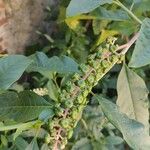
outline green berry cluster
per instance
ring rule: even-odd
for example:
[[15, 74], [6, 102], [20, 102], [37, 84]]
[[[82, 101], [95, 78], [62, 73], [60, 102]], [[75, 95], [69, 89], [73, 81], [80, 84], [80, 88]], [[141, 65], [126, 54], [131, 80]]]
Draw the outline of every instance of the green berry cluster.
[[77, 124], [77, 123], [81, 117], [83, 109], [85, 108], [88, 102], [87, 99], [86, 101], [88, 95], [91, 91], [92, 89], [105, 74], [116, 64], [119, 59], [120, 56], [116, 54], [115, 49], [116, 51], [116, 47], [114, 44], [115, 39], [109, 39], [105, 44], [105, 46], [101, 47], [98, 48], [94, 53], [94, 54], [89, 55], [86, 64], [81, 64], [79, 68], [80, 72], [81, 73], [75, 73], [72, 77], [66, 84], [66, 86], [62, 90], [59, 97], [59, 105], [57, 105], [56, 110], [56, 116], [51, 120], [49, 124], [50, 134], [49, 139], [51, 140], [45, 140], [50, 142], [48, 144], [54, 147], [53, 149], [63, 149], [67, 143], [68, 139], [72, 137], [73, 133], [73, 129]]

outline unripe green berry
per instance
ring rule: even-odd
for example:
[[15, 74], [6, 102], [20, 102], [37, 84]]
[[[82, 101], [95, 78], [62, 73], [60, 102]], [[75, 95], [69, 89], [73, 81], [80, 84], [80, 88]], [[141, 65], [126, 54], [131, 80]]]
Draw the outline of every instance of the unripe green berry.
[[[85, 106], [83, 105], [79, 105], [78, 108], [78, 112], [81, 112], [81, 114]], [[80, 116], [79, 115], [79, 117], [80, 117]]]
[[88, 71], [88, 66], [84, 64], [81, 64], [80, 67], [81, 71], [85, 73]]
[[85, 97], [86, 98], [89, 93], [89, 90], [84, 90], [83, 93], [83, 98], [84, 96], [83, 101]]
[[76, 85], [72, 84], [73, 85], [67, 88], [67, 92], [71, 93], [75, 90], [75, 86]]
[[98, 79], [99, 80], [102, 76], [103, 78], [104, 73], [105, 75], [105, 71], [106, 69], [102, 67], [97, 70], [96, 79], [95, 77], [96, 81]]
[[66, 129], [70, 127], [71, 120], [67, 118], [62, 120], [61, 119], [61, 124], [63, 128], [67, 128]]
[[78, 82], [78, 86], [82, 89], [86, 87], [86, 84], [84, 80], [79, 80]]
[[88, 60], [87, 63], [91, 66], [93, 66], [94, 60]]
[[72, 119], [77, 120], [79, 116], [79, 113], [77, 109], [76, 108], [72, 110], [72, 114], [71, 115]]
[[110, 64], [110, 62], [106, 60], [103, 60], [101, 63], [102, 67], [107, 68]]
[[92, 66], [95, 70], [99, 68], [100, 66], [100, 62], [96, 61], [92, 64], [94, 65]]
[[67, 92], [64, 88], [62, 91], [62, 95], [68, 94], [67, 93]]
[[94, 75], [92, 76], [91, 74], [87, 79], [88, 83], [91, 85], [94, 83], [95, 79]]
[[70, 99], [71, 95], [70, 97], [70, 93], [67, 93], [65, 96], [66, 99]]
[[69, 88], [72, 84], [71, 80], [70, 82], [69, 80], [66, 84], [66, 86], [69, 86]]
[[55, 126], [55, 122], [51, 120], [50, 120], [49, 124], [49, 128], [51, 131], [54, 127]]
[[84, 100], [83, 96], [81, 95], [83, 94], [79, 94], [77, 98], [77, 102], [80, 104], [82, 104]]
[[111, 45], [110, 47], [110, 51], [113, 52], [115, 52], [117, 48], [117, 46], [115, 45]]
[[62, 115], [64, 111], [64, 109], [60, 107], [55, 109], [55, 114], [58, 116], [62, 116]]
[[66, 88], [67, 92], [69, 92], [73, 85], [74, 84], [70, 81], [69, 80], [66, 84]]
[[60, 103], [56, 103], [55, 106], [55, 108], [59, 108], [60, 107]]
[[100, 58], [102, 54], [102, 47], [100, 45], [97, 49], [96, 56], [96, 58]]
[[75, 82], [76, 81], [80, 79], [80, 75], [77, 73], [75, 73], [72, 78]]
[[95, 53], [93, 54], [88, 56], [88, 60], [95, 60], [97, 54]]
[[118, 56], [117, 58], [116, 54], [115, 54], [111, 56], [110, 59], [110, 60], [112, 63], [118, 60]]
[[51, 131], [50, 135], [52, 136], [50, 137], [55, 137], [57, 134], [57, 129], [53, 128]]
[[65, 102], [65, 108], [69, 108], [73, 107], [73, 100], [71, 99], [67, 99]]

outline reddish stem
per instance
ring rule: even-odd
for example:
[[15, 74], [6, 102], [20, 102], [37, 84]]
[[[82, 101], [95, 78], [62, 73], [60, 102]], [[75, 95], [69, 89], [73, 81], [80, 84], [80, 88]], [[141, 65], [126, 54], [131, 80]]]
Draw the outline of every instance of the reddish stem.
[[[138, 39], [139, 36], [139, 33], [136, 33], [131, 39], [129, 42], [123, 45], [122, 45], [118, 47], [116, 51], [122, 50], [121, 54], [123, 54], [124, 55], [135, 42]], [[123, 50], [122, 50], [123, 49]]]

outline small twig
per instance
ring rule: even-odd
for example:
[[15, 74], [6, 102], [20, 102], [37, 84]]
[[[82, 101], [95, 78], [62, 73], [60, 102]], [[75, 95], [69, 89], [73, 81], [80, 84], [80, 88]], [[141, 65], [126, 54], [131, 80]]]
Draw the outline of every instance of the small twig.
[[119, 46], [116, 51], [119, 51], [126, 48], [127, 46], [127, 44], [122, 44], [124, 45]]
[[139, 37], [139, 33], [136, 33], [133, 37], [126, 45], [126, 47], [122, 50], [121, 54], [123, 54], [124, 55], [135, 42], [138, 38]]
[[116, 51], [118, 51], [122, 50], [121, 54], [123, 54], [123, 56], [134, 43], [138, 38], [139, 37], [139, 33], [136, 33], [129, 42], [118, 47]]
[[133, 2], [135, 1], [133, 1], [130, 7], [130, 10], [131, 12], [133, 8], [135, 3]]

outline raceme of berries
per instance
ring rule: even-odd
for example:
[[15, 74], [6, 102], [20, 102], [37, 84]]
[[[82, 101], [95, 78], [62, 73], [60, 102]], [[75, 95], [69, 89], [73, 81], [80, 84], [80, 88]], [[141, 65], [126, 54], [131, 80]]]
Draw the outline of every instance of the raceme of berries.
[[72, 136], [73, 134], [73, 129], [77, 124], [79, 120], [81, 117], [83, 110], [86, 106], [88, 102], [87, 99], [88, 94], [90, 93], [92, 89], [105, 74], [117, 63], [120, 57], [120, 55], [116, 53], [117, 46], [113, 44], [115, 43], [115, 38], [109, 38], [105, 44], [99, 47], [90, 55], [88, 57], [86, 64], [81, 64], [79, 68], [80, 72], [81, 73], [75, 73], [72, 77], [66, 84], [66, 85], [62, 90], [59, 97], [59, 105], [58, 105], [56, 110], [56, 114], [52, 120], [50, 120], [49, 125], [50, 134], [48, 137], [51, 139], [45, 141], [49, 141], [50, 148], [56, 150], [60, 149], [64, 149], [67, 142]]

